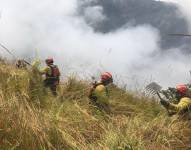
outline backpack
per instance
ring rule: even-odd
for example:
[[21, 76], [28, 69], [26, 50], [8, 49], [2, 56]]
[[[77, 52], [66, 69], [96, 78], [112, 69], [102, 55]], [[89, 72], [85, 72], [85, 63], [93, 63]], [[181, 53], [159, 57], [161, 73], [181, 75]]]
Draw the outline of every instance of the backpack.
[[50, 77], [54, 78], [59, 79], [60, 75], [60, 72], [57, 66], [55, 65], [51, 65], [50, 68], [51, 68], [51, 72], [52, 72]]

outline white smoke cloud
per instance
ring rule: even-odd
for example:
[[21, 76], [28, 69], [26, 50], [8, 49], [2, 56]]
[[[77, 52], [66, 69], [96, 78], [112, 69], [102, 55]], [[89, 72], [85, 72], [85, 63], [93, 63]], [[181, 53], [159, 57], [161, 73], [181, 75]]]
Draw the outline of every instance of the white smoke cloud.
[[107, 18], [103, 13], [103, 7], [99, 6], [89, 6], [88, 8], [87, 6], [84, 12], [84, 16], [86, 20], [91, 26], [96, 27], [100, 23], [107, 19]]
[[184, 15], [189, 23], [191, 27], [191, 1], [189, 0], [155, 0], [157, 1], [161, 1], [174, 3], [175, 4], [179, 7], [180, 11], [182, 11], [182, 14], [179, 15]]
[[[178, 1], [177, 4], [178, 5], [180, 9], [183, 13], [187, 19], [189, 23], [190, 27], [191, 28], [191, 1], [189, 0], [186, 0], [182, 1]], [[191, 29], [190, 30], [191, 33]]]
[[[160, 37], [157, 30], [149, 25], [145, 25], [134, 27], [124, 27], [116, 31], [107, 34], [95, 32], [84, 20], [84, 18], [79, 16], [77, 10], [78, 4], [77, 0], [24, 0], [0, 0], [0, 9], [2, 13], [2, 17], [0, 21], [0, 41], [12, 49], [14, 49], [16, 54], [21, 56], [31, 55], [32, 58], [34, 54], [34, 49], [38, 48], [42, 60], [48, 56], [53, 56], [62, 69], [64, 77], [71, 71], [76, 72], [86, 77], [90, 74], [95, 74], [100, 71], [110, 71], [117, 76], [122, 77], [122, 81], [125, 81], [129, 87], [133, 87], [136, 82], [141, 84], [152, 76], [154, 80], [159, 81], [165, 86], [169, 86], [176, 83], [175, 80], [179, 82], [187, 82], [188, 78], [185, 72], [188, 72], [189, 66], [185, 56], [171, 49], [166, 55], [160, 53], [160, 46], [159, 48]], [[106, 17], [101, 6], [94, 7], [87, 7], [85, 15], [86, 19], [89, 18], [90, 22], [94, 24], [101, 23]]]

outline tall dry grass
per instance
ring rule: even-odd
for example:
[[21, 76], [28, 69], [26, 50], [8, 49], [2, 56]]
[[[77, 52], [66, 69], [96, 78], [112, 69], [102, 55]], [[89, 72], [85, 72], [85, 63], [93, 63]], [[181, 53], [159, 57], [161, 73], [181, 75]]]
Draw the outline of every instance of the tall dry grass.
[[110, 85], [110, 101], [111, 113], [109, 114], [104, 112], [89, 104], [89, 101], [87, 97], [88, 85], [87, 81], [78, 80], [72, 76], [59, 87], [59, 96], [55, 98], [50, 94], [52, 93], [42, 86], [42, 77], [34, 70], [19, 70], [14, 68], [14, 66], [1, 63], [0, 68], [0, 149], [36, 150], [37, 149], [60, 149], [99, 150], [156, 150], [185, 149], [191, 149], [191, 133], [190, 124], [189, 120], [178, 120], [174, 118], [170, 118], [166, 116], [165, 112], [158, 103], [145, 97], [140, 97], [121, 89], [114, 85]]

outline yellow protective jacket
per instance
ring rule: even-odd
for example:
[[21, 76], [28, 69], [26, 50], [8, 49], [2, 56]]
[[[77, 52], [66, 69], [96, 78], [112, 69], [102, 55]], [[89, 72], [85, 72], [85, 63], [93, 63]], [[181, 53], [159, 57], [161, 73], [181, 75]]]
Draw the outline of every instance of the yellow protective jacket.
[[92, 90], [90, 95], [91, 95], [90, 98], [91, 98], [91, 96], [94, 97], [96, 97], [96, 100], [98, 103], [109, 104], [109, 100], [108, 91], [107, 87], [100, 83], [97, 83]]
[[50, 67], [48, 66], [47, 66], [44, 68], [39, 70], [41, 74], [47, 74], [51, 75], [52, 73], [52, 71]]
[[40, 64], [41, 64], [40, 60], [36, 59], [37, 60], [34, 60], [32, 64], [33, 68], [37, 69], [41, 74], [47, 74], [51, 75], [52, 71], [50, 67], [49, 66], [43, 67], [45, 68], [40, 69]]
[[174, 112], [180, 113], [184, 113], [190, 110], [191, 106], [191, 98], [185, 97], [183, 98], [181, 98], [178, 104], [176, 104], [170, 103], [168, 107], [166, 108], [169, 110], [176, 111]]

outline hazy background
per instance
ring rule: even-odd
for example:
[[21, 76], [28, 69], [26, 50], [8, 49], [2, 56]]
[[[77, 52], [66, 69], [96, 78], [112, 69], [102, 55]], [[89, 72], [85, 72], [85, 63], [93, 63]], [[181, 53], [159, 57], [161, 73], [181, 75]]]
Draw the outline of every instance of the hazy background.
[[[35, 57], [35, 49], [38, 49], [38, 54], [42, 60], [49, 56], [54, 57], [56, 62], [62, 70], [62, 75], [65, 77], [71, 73], [74, 72], [85, 78], [89, 78], [94, 74], [97, 78], [101, 71], [109, 71], [113, 73], [117, 82], [125, 84], [130, 88], [143, 87], [148, 81], [156, 81], [165, 86], [173, 86], [179, 83], [186, 83], [190, 81], [191, 77], [189, 73], [191, 69], [191, 52], [190, 48], [191, 44], [191, 37], [171, 37], [167, 35], [170, 33], [191, 33], [191, 2], [188, 0], [182, 0], [181, 2], [174, 0], [165, 0], [161, 1], [147, 0], [55, 0], [0, 0], [0, 10], [1, 14], [0, 25], [0, 42], [9, 48], [17, 55], [23, 58], [31, 59]], [[0, 48], [0, 55], [6, 57], [11, 57]]]

